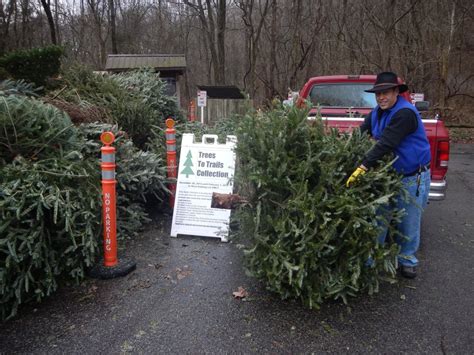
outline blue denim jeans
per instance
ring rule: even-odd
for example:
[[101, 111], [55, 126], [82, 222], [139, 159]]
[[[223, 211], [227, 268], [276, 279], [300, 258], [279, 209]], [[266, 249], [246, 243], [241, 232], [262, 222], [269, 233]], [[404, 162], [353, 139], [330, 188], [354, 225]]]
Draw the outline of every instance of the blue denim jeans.
[[[427, 205], [430, 186], [430, 170], [421, 173], [421, 177], [418, 196], [416, 196], [417, 188], [417, 175], [402, 178], [402, 181], [405, 188], [409, 193], [409, 197], [407, 201], [400, 197], [398, 199], [395, 207], [399, 209], [405, 209], [405, 214], [400, 222], [397, 226], [398, 231], [406, 237], [397, 237], [396, 242], [401, 248], [398, 258], [399, 264], [407, 266], [416, 266], [418, 263], [416, 256], [420, 243], [421, 221], [422, 214]], [[379, 243], [384, 244], [387, 233], [387, 227], [378, 237]]]

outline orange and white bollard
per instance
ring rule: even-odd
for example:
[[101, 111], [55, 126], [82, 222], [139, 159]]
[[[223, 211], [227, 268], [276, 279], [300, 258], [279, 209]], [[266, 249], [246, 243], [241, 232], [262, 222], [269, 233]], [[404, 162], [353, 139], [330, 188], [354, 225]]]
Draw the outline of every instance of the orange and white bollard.
[[103, 220], [103, 237], [104, 259], [104, 266], [111, 267], [117, 265], [117, 252], [116, 229], [116, 199], [115, 160], [115, 148], [111, 144], [115, 141], [115, 136], [110, 132], [103, 132], [100, 138], [104, 145], [101, 149], [101, 161], [102, 183], [102, 198]]
[[175, 122], [173, 119], [169, 118], [165, 122], [167, 127], [165, 132], [166, 136], [167, 156], [167, 175], [169, 179], [174, 179], [174, 182], [169, 183], [170, 197], [170, 206], [173, 210], [174, 206], [176, 187], [177, 170], [176, 145], [176, 129], [174, 128]]
[[188, 120], [191, 121], [195, 121], [196, 119], [196, 104], [195, 99], [192, 99], [189, 104], [188, 111]]
[[127, 275], [136, 268], [136, 263], [131, 260], [121, 259], [120, 264], [117, 255], [116, 217], [116, 204], [115, 155], [115, 148], [111, 145], [115, 139], [113, 132], [103, 132], [100, 137], [101, 140], [104, 145], [101, 149], [102, 196], [103, 228], [103, 244], [104, 256], [103, 265], [97, 265], [90, 270], [90, 276], [105, 279], [113, 278]]

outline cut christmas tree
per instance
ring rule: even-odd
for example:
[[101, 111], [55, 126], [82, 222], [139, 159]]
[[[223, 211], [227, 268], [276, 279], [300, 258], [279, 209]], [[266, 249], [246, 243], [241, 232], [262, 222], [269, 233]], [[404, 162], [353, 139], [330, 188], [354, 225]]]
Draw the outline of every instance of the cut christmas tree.
[[[401, 180], [390, 164], [388, 160], [364, 175], [350, 189], [345, 186], [346, 180], [373, 143], [366, 135], [362, 135], [357, 129], [351, 134], [341, 134], [336, 131], [325, 131], [323, 124], [317, 120], [309, 125], [306, 110], [280, 108], [269, 112], [250, 114], [242, 119], [238, 132], [237, 155], [240, 161], [237, 180], [239, 188], [239, 194], [249, 202], [236, 213], [240, 224], [239, 234], [247, 242], [246, 265], [249, 273], [264, 281], [270, 290], [276, 292], [283, 298], [299, 298], [310, 307], [318, 307], [325, 299], [341, 299], [347, 303], [347, 296], [354, 296], [364, 291], [371, 293], [378, 291], [379, 279], [395, 275], [398, 246], [390, 243], [383, 245], [376, 243], [382, 225], [387, 225], [387, 221], [376, 212], [393, 202], [401, 191]], [[392, 216], [396, 220], [402, 212], [398, 211]]]

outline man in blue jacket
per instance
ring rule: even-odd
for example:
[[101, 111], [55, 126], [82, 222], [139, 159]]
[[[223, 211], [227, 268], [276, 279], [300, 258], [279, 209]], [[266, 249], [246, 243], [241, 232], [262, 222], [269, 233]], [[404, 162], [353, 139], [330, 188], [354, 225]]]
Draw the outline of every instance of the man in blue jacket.
[[[422, 211], [427, 205], [430, 183], [430, 163], [431, 159], [430, 146], [419, 114], [416, 108], [399, 94], [409, 89], [405, 84], [399, 84], [397, 74], [390, 72], [384, 72], [379, 74], [373, 87], [365, 92], [375, 93], [378, 104], [367, 117], [360, 129], [372, 136], [377, 142], [364, 158], [361, 165], [354, 171], [347, 181], [348, 187], [357, 180], [357, 177], [376, 165], [383, 156], [392, 152], [398, 157], [393, 166], [403, 177], [403, 183], [410, 196], [409, 202], [399, 197], [396, 208], [405, 209], [406, 213], [397, 228], [405, 238], [399, 238], [397, 242], [401, 248], [398, 260], [402, 276], [415, 279], [417, 270], [418, 261], [416, 255], [420, 242], [420, 232]], [[383, 243], [387, 233], [386, 228], [380, 237], [379, 242]]]

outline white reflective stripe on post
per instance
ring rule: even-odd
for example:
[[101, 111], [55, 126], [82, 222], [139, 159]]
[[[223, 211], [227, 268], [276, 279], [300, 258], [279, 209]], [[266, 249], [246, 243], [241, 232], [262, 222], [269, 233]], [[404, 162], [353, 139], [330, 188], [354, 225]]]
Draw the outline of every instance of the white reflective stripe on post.
[[166, 140], [174, 140], [175, 138], [175, 134], [173, 133], [166, 133]]
[[167, 145], [167, 151], [176, 151], [176, 145]]
[[102, 162], [110, 163], [114, 163], [115, 161], [115, 154], [103, 154], [103, 152], [101, 156]]
[[115, 172], [113, 171], [102, 171], [102, 179], [105, 180], [111, 180], [115, 179]]

